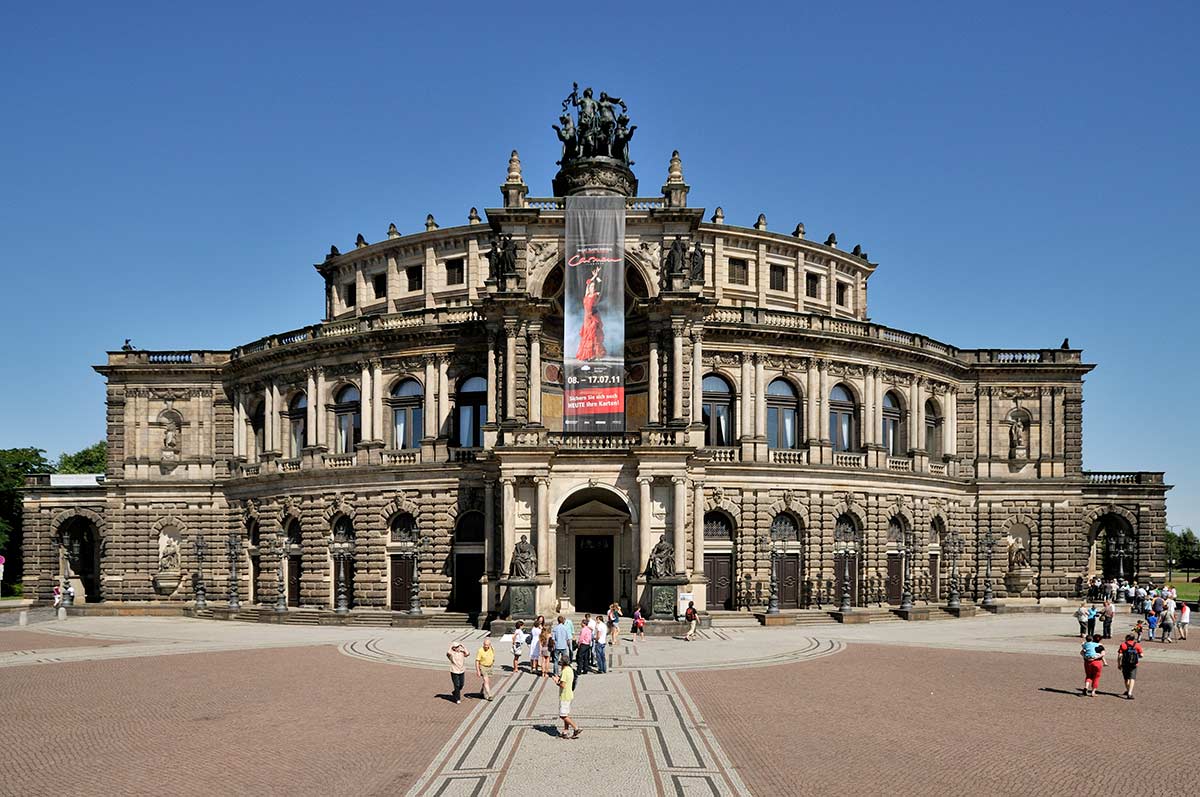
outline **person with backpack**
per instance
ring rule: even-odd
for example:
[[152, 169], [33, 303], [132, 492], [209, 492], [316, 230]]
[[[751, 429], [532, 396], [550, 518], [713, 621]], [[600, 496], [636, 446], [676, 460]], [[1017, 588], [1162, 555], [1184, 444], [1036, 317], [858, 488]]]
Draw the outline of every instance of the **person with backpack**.
[[1133, 634], [1127, 634], [1118, 651], [1118, 661], [1125, 684], [1125, 691], [1123, 696], [1127, 699], [1133, 700], [1133, 693], [1137, 672], [1137, 666], [1144, 654], [1143, 650], [1136, 640]]
[[691, 641], [696, 634], [698, 622], [698, 614], [694, 607], [694, 601], [689, 601], [687, 609], [685, 611], [684, 617], [685, 621], [689, 623], [689, 629], [685, 636], [685, 641]]
[[640, 606], [635, 608], [633, 616], [633, 631], [637, 640], [644, 641], [645, 637], [645, 626], [646, 622], [641, 611]]
[[1105, 654], [1100, 635], [1096, 634], [1082, 644], [1081, 653], [1084, 663], [1085, 680], [1082, 694], [1094, 698], [1105, 660]]

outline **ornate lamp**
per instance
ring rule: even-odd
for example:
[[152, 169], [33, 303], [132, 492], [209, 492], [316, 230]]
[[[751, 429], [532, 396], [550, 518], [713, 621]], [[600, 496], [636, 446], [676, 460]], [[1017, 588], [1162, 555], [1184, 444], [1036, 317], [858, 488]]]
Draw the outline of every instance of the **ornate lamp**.
[[855, 531], [850, 525], [835, 527], [835, 554], [841, 556], [843, 561], [843, 572], [841, 596], [841, 601], [838, 612], [845, 613], [852, 611], [849, 581], [849, 558], [855, 549], [856, 535]]
[[275, 611], [279, 613], [286, 613], [288, 608], [284, 571], [286, 561], [287, 547], [284, 543], [282, 537], [277, 536], [277, 541], [276, 550], [278, 554], [277, 583], [277, 597]]
[[992, 574], [991, 576], [993, 550], [996, 543], [996, 538], [990, 528], [984, 538], [984, 545], [987, 550], [987, 557], [985, 565], [985, 572], [984, 593], [981, 605], [985, 607], [991, 607], [995, 605], [992, 583]]
[[948, 536], [943, 546], [951, 558], [951, 576], [947, 607], [951, 609], [958, 609], [960, 606], [958, 560], [963, 550], [964, 545], [961, 535], [956, 532]]
[[770, 552], [770, 569], [769, 598], [767, 614], [779, 614], [780, 610], [779, 604], [778, 587], [778, 559], [779, 553], [773, 546]]
[[207, 546], [203, 534], [199, 534], [194, 541], [194, 547], [196, 558], [196, 581], [194, 586], [195, 592], [195, 609], [199, 610], [203, 610], [207, 608], [206, 594], [206, 588], [203, 575], [203, 564]]
[[229, 561], [229, 591], [228, 606], [231, 611], [240, 611], [238, 575], [238, 562], [241, 550], [241, 538], [237, 532], [230, 532], [227, 542]]
[[912, 559], [915, 554], [915, 532], [906, 528], [902, 533], [902, 542], [904, 554], [902, 578], [903, 584], [900, 609], [906, 611], [913, 609]]

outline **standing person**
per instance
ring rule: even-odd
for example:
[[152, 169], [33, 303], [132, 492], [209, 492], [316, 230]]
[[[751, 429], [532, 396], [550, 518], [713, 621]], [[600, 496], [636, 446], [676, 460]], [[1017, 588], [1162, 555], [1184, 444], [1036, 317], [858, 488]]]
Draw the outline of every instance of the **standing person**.
[[696, 634], [698, 622], [698, 614], [694, 607], [694, 601], [689, 601], [688, 607], [685, 611], [685, 619], [689, 624], [689, 629], [685, 636], [685, 641], [691, 641]]
[[512, 670], [514, 673], [518, 671], [525, 638], [525, 631], [523, 630], [524, 622], [519, 620], [515, 624], [511, 640], [511, 648], [513, 657]]
[[1146, 617], [1147, 623], [1147, 642], [1153, 642], [1157, 628], [1159, 619], [1158, 615], [1153, 612], [1148, 612]]
[[450, 645], [446, 655], [450, 663], [450, 672], [452, 681], [453, 701], [457, 704], [461, 703], [461, 694], [464, 688], [465, 674], [465, 661], [469, 651], [459, 642], [455, 642]]
[[[570, 708], [573, 697], [573, 689], [575, 678], [575, 673], [567, 655], [563, 654], [560, 659], [556, 661], [556, 670], [559, 674], [555, 675], [555, 683], [560, 687], [560, 697], [559, 715], [563, 723], [563, 729], [559, 738], [578, 738], [582, 731], [579, 727], [570, 717]], [[568, 731], [573, 728], [573, 735], [568, 736]]]
[[551, 659], [553, 642], [550, 629], [544, 627], [541, 633], [539, 642], [540, 656], [539, 670], [542, 678], [545, 679], [549, 674], [551, 663]]
[[1135, 591], [1136, 602], [1135, 605], [1135, 611], [1139, 613], [1144, 612], [1144, 605], [1146, 597], [1146, 590], [1144, 585], [1138, 585]]
[[1079, 639], [1085, 639], [1087, 632], [1087, 623], [1089, 611], [1086, 603], [1081, 603], [1079, 607], [1074, 614], [1079, 626]]
[[1091, 697], [1095, 695], [1104, 664], [1104, 648], [1102, 644], [1100, 635], [1093, 635], [1090, 639], [1084, 642], [1081, 649], [1084, 665], [1085, 678], [1083, 692], [1087, 696]]
[[1111, 629], [1115, 614], [1115, 609], [1111, 600], [1106, 600], [1102, 609], [1101, 614], [1103, 629], [1103, 638], [1107, 639], [1111, 638]]
[[603, 674], [607, 672], [606, 650], [609, 630], [609, 623], [601, 619], [597, 624], [596, 632], [593, 641], [593, 648], [595, 653], [596, 665], [596, 670], [598, 674]]
[[609, 608], [607, 619], [610, 625], [611, 644], [616, 645], [619, 640], [619, 622], [622, 617], [620, 607], [615, 601]]
[[63, 599], [63, 595], [60, 586], [56, 584], [53, 588], [52, 592], [53, 596], [53, 606], [56, 610], [61, 606]]
[[1143, 650], [1136, 640], [1133, 634], [1127, 634], [1118, 651], [1118, 661], [1125, 684], [1125, 691], [1123, 696], [1129, 699], [1133, 699], [1133, 691], [1136, 678], [1138, 664], [1144, 654]]
[[1138, 619], [1133, 629], [1133, 633], [1135, 636], [1135, 640], [1140, 643], [1142, 637], [1146, 630], [1145, 621], [1142, 619]]
[[1174, 625], [1174, 600], [1168, 597], [1164, 603], [1164, 609], [1161, 615], [1159, 623], [1161, 630], [1161, 641], [1167, 643], [1173, 643]]
[[540, 616], [534, 623], [530, 630], [529, 634], [530, 650], [529, 654], [530, 670], [531, 674], [538, 674], [540, 668], [541, 652], [541, 639], [542, 629], [541, 624], [543, 621]]
[[477, 653], [475, 661], [477, 673], [482, 679], [481, 697], [489, 701], [493, 701], [493, 695], [491, 689], [491, 680], [494, 668], [495, 649], [491, 645], [490, 638], [484, 638], [482, 646]]
[[571, 637], [564, 616], [559, 615], [552, 631], [553, 649], [553, 676], [558, 677], [560, 670], [560, 660], [565, 656], [569, 658]]
[[639, 606], [635, 608], [633, 616], [633, 631], [637, 640], [644, 641], [645, 635], [645, 620], [642, 614]]
[[1087, 630], [1086, 636], [1090, 638], [1095, 635], [1095, 626], [1098, 613], [1094, 605], [1089, 607], [1088, 607]]
[[1191, 609], [1186, 600], [1180, 602], [1180, 613], [1179, 620], [1177, 627], [1179, 637], [1182, 641], [1187, 639], [1187, 630], [1190, 623], [1190, 617]]
[[591, 625], [585, 622], [580, 628], [576, 658], [579, 676], [586, 675], [591, 664], [591, 660], [593, 636]]

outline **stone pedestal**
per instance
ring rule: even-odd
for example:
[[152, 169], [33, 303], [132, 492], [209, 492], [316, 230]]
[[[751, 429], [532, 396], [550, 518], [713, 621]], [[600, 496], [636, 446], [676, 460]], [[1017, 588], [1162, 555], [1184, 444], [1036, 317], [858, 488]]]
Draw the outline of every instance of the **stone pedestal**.
[[554, 196], [565, 197], [584, 192], [593, 193], [611, 193], [630, 197], [637, 196], [638, 181], [631, 170], [622, 161], [607, 157], [590, 157], [567, 161], [553, 179]]
[[539, 583], [533, 579], [504, 579], [500, 583], [507, 588], [508, 617], [515, 619], [535, 619], [537, 615], [537, 595]]
[[852, 611], [844, 613], [840, 611], [832, 611], [828, 613], [835, 621], [845, 624], [862, 624], [870, 622], [870, 613], [862, 611]]
[[649, 580], [650, 606], [649, 619], [658, 620], [676, 619], [677, 598], [680, 587], [688, 583], [687, 576], [677, 576], [665, 578]]
[[174, 571], [172, 572], [159, 572], [153, 576], [152, 581], [155, 592], [162, 597], [168, 597], [174, 593], [178, 588], [182, 579], [182, 572]]
[[927, 607], [914, 607], [910, 609], [897, 609], [892, 612], [902, 619], [908, 621], [920, 621], [929, 620], [931, 610]]
[[946, 612], [959, 618], [968, 617], [974, 617], [976, 613], [976, 607], [973, 605], [968, 605], [964, 604], [957, 607], [943, 607]]
[[755, 613], [756, 619], [764, 626], [768, 627], [794, 625], [796, 619], [795, 615], [781, 613], [777, 614]]
[[1028, 588], [1035, 574], [1035, 569], [1026, 567], [1013, 570], [1006, 573], [1004, 577], [1004, 581], [1006, 592], [1009, 597], [1018, 597]]

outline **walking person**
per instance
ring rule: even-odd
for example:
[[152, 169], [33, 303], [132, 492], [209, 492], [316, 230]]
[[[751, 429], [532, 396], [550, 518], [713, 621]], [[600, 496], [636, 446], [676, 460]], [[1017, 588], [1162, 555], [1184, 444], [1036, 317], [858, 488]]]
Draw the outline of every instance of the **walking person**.
[[1146, 627], [1144, 619], [1138, 619], [1133, 629], [1133, 633], [1137, 642], [1141, 642], [1143, 634], [1146, 632]]
[[61, 606], [63, 599], [63, 595], [60, 586], [56, 584], [53, 588], [52, 592], [53, 598], [53, 607], [56, 611]]
[[550, 671], [553, 642], [550, 629], [543, 627], [540, 637], [539, 643], [540, 655], [539, 669], [542, 679], [548, 677]]
[[593, 641], [593, 648], [595, 653], [596, 665], [596, 670], [598, 674], [604, 674], [608, 670], [607, 666], [606, 651], [610, 624], [604, 620], [600, 620], [597, 624], [596, 632]]
[[461, 694], [464, 688], [465, 676], [465, 663], [468, 651], [460, 642], [455, 642], [450, 645], [446, 655], [450, 663], [450, 671], [452, 683], [452, 699], [457, 704], [461, 703]]
[[511, 647], [513, 658], [512, 671], [516, 673], [519, 669], [519, 665], [525, 639], [524, 622], [519, 620], [515, 624], [511, 641]]
[[1147, 613], [1146, 622], [1147, 620], [1148, 637], [1147, 642], [1153, 642], [1155, 637], [1159, 620], [1159, 616], [1152, 611]]
[[1094, 635], [1089, 640], [1084, 642], [1081, 648], [1081, 655], [1084, 661], [1084, 669], [1085, 677], [1083, 694], [1090, 697], [1094, 697], [1103, 668], [1105, 654], [1100, 635]]
[[591, 665], [591, 660], [593, 636], [591, 625], [585, 622], [581, 627], [578, 637], [578, 645], [576, 655], [576, 660], [578, 668], [578, 676], [586, 675]]
[[1187, 640], [1187, 630], [1190, 623], [1190, 617], [1191, 609], [1186, 600], [1180, 602], [1180, 610], [1179, 621], [1177, 625], [1177, 631], [1180, 640]]
[[475, 661], [477, 674], [482, 678], [481, 697], [489, 701], [494, 700], [491, 688], [491, 680], [494, 669], [495, 650], [492, 646], [489, 638], [484, 638], [482, 646], [477, 653]]
[[694, 607], [694, 601], [689, 601], [688, 607], [685, 611], [684, 618], [689, 624], [689, 629], [685, 635], [685, 641], [691, 641], [696, 634], [698, 622], [698, 614]]
[[607, 615], [607, 620], [610, 625], [610, 639], [612, 646], [618, 644], [619, 639], [619, 623], [622, 616], [620, 606], [614, 602], [609, 608]]
[[[575, 680], [575, 673], [567, 655], [563, 654], [557, 662], [555, 682], [559, 687], [559, 715], [563, 723], [563, 729], [560, 735], [561, 739], [578, 738], [582, 732], [578, 725], [571, 719], [570, 714], [571, 703], [573, 699], [573, 688]], [[573, 729], [573, 734], [568, 737], [568, 731]]]
[[1174, 627], [1174, 617], [1175, 601], [1168, 597], [1164, 603], [1164, 609], [1161, 615], [1159, 623], [1161, 630], [1161, 641], [1167, 643], [1173, 643]]
[[1079, 625], [1079, 639], [1086, 639], [1087, 629], [1087, 623], [1089, 611], [1086, 603], [1081, 603], [1079, 608], [1075, 611], [1074, 615]]
[[1124, 641], [1118, 649], [1118, 661], [1125, 684], [1125, 691], [1123, 696], [1127, 699], [1133, 699], [1133, 691], [1137, 673], [1137, 666], [1144, 653], [1133, 634], [1127, 634]]
[[565, 655], [569, 660], [571, 637], [564, 616], [559, 615], [552, 631], [553, 649], [553, 675], [557, 678], [560, 672], [560, 661]]
[[1115, 614], [1115, 609], [1111, 600], [1106, 600], [1101, 611], [1101, 616], [1103, 627], [1103, 638], [1107, 639], [1111, 638], [1111, 629]]
[[1094, 605], [1089, 607], [1088, 611], [1087, 628], [1087, 632], [1086, 636], [1089, 638], [1095, 635], [1095, 628], [1096, 620], [1098, 616], [1098, 612]]
[[645, 626], [646, 622], [641, 611], [640, 606], [634, 609], [633, 620], [633, 630], [635, 637], [639, 641], [644, 641], [645, 637]]

